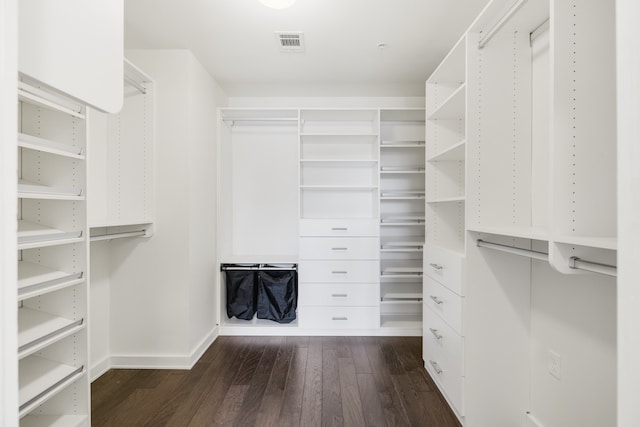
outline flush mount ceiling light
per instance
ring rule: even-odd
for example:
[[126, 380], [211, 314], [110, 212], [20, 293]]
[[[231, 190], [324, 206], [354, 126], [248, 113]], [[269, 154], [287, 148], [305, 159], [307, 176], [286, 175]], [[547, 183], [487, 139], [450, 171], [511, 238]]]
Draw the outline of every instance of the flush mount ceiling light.
[[293, 5], [297, 0], [259, 0], [262, 4], [270, 8], [277, 9], [285, 9]]

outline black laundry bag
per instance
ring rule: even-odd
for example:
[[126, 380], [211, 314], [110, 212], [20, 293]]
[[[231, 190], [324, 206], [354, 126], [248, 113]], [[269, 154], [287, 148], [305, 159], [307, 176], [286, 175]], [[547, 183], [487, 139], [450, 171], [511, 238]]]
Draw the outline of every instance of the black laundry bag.
[[297, 271], [293, 270], [282, 271], [272, 270], [267, 271], [258, 271], [257, 317], [260, 319], [266, 319], [281, 323], [291, 323], [296, 317], [298, 285], [297, 278]]
[[256, 272], [249, 270], [226, 270], [226, 302], [227, 316], [230, 318], [234, 317], [244, 320], [252, 320], [256, 312], [256, 295], [257, 291], [256, 282]]

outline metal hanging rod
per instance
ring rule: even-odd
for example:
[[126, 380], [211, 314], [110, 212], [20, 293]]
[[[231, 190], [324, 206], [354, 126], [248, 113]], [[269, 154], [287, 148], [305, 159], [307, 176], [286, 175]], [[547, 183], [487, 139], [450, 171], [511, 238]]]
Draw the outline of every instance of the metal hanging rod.
[[297, 271], [297, 264], [234, 264], [222, 264], [220, 268], [222, 272], [223, 271]]
[[488, 43], [497, 33], [515, 14], [528, 0], [519, 0], [510, 8], [478, 42], [478, 48], [483, 49]]
[[146, 235], [146, 230], [140, 230], [140, 231], [113, 233], [104, 234], [104, 235], [91, 236], [90, 239], [91, 242], [98, 241], [111, 240], [120, 238], [124, 238], [142, 236]]
[[569, 260], [569, 267], [572, 269], [577, 269], [592, 272], [615, 277], [617, 276], [617, 267], [612, 265], [594, 262], [588, 261], [583, 260], [578, 257], [571, 257]]
[[147, 93], [145, 87], [140, 83], [132, 78], [125, 75], [124, 78], [125, 83], [133, 87], [137, 90], [143, 95]]
[[531, 258], [543, 261], [548, 261], [548, 253], [541, 252], [525, 249], [518, 248], [506, 245], [488, 242], [478, 239], [476, 242], [476, 246], [481, 247], [488, 248], [503, 252]]

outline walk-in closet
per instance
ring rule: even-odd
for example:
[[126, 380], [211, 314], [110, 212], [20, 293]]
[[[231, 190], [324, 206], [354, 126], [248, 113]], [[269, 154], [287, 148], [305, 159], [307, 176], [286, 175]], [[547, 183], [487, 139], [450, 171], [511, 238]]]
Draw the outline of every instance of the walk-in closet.
[[123, 425], [221, 425], [505, 427], [637, 427], [640, 392], [640, 277], [636, 268], [640, 235], [640, 160], [638, 120], [640, 113], [640, 5], [634, 0], [467, 0], [463, 2], [354, 0], [209, 0], [120, 0], [103, 2], [0, 0], [0, 281], [0, 427], [61, 427]]

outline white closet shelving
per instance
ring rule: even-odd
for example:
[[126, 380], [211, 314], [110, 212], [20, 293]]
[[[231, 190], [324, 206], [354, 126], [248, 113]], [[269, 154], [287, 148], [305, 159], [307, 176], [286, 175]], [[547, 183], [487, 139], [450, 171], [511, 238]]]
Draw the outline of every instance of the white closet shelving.
[[[466, 427], [493, 425], [606, 425], [615, 423], [615, 398], [604, 397], [615, 394], [615, 279], [606, 276], [615, 273], [616, 250], [615, 77], [613, 6], [605, 2], [492, 0], [426, 83], [427, 226], [424, 265], [424, 365]], [[549, 374], [549, 360], [556, 353], [562, 358], [562, 381]], [[597, 364], [602, 368], [593, 374], [591, 367]], [[492, 393], [485, 393], [487, 384], [492, 383]]]
[[466, 181], [467, 113], [466, 96], [473, 95], [473, 88], [467, 84], [467, 72], [468, 40], [463, 36], [426, 82], [426, 186], [427, 190], [426, 211], [426, 241], [424, 253], [425, 275], [423, 285], [424, 298], [423, 355], [426, 368], [458, 416], [464, 416], [463, 397], [463, 367], [464, 333], [462, 325], [464, 290], [463, 283], [465, 240]]
[[86, 373], [88, 358], [87, 316], [88, 296], [86, 276], [88, 254], [85, 191], [86, 173], [85, 155], [86, 139], [85, 107], [55, 91], [23, 77], [19, 83], [18, 188], [18, 312], [19, 410], [21, 426], [76, 425], [89, 424], [89, 382]]
[[300, 185], [300, 274], [299, 324], [301, 328], [316, 330], [374, 329], [379, 328], [379, 292], [377, 281], [379, 235], [376, 225], [379, 221], [378, 200], [379, 183], [378, 172], [379, 164], [378, 151], [379, 119], [377, 109], [306, 109], [300, 111], [299, 181]]
[[382, 328], [401, 328], [409, 333], [420, 334], [422, 326], [422, 258], [424, 242], [425, 207], [425, 170], [424, 109], [381, 109], [380, 114], [380, 247], [380, 303], [381, 319], [380, 323]]
[[129, 61], [124, 59], [124, 102], [121, 111], [115, 114], [103, 114], [91, 109], [90, 113], [94, 123], [89, 159], [91, 201], [89, 205], [89, 223], [92, 241], [137, 236], [150, 237], [153, 233], [154, 211], [154, 166], [155, 144], [154, 126], [155, 96], [155, 84], [151, 78]]

